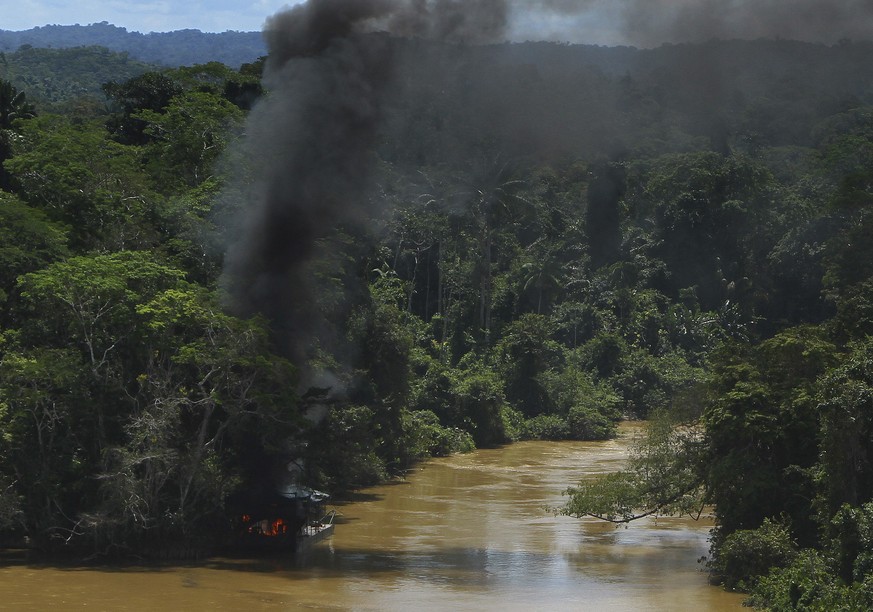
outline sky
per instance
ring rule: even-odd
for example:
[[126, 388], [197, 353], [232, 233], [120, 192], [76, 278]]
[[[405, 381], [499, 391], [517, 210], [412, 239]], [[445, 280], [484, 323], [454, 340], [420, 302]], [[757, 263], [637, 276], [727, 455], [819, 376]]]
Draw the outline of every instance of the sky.
[[197, 29], [205, 32], [244, 31], [260, 31], [267, 17], [296, 2], [292, 0], [0, 0], [0, 29], [18, 31], [51, 24], [66, 25], [80, 24], [85, 25], [106, 21], [114, 25], [138, 32], [163, 32], [184, 29]]
[[[842, 39], [873, 39], [873, 0], [506, 0], [512, 9], [508, 38], [515, 41], [538, 40], [606, 45], [627, 45], [653, 47], [665, 43], [691, 42], [712, 39], [775, 37], [833, 44]], [[303, 0], [0, 0], [0, 29], [17, 31], [50, 24], [66, 25], [105, 22], [137, 32], [162, 32], [183, 29], [197, 29], [205, 32], [242, 31], [260, 31], [268, 17]]]

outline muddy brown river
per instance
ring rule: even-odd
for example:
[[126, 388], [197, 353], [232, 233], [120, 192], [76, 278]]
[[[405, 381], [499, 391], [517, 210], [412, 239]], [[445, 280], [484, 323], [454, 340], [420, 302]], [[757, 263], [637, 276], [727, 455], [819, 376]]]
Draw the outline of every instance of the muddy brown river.
[[555, 516], [545, 508], [562, 504], [562, 490], [586, 475], [619, 469], [626, 454], [628, 440], [637, 429], [629, 424], [618, 440], [603, 442], [528, 442], [430, 461], [410, 473], [404, 482], [364, 490], [361, 501], [337, 506], [342, 518], [333, 536], [297, 558], [272, 558], [265, 560], [216, 559], [192, 565], [112, 569], [33, 566], [9, 560], [0, 565], [0, 610], [279, 610], [479, 610], [704, 611], [741, 610], [742, 597], [709, 585], [699, 558], [707, 553], [708, 522], [663, 517], [618, 528], [598, 521]]

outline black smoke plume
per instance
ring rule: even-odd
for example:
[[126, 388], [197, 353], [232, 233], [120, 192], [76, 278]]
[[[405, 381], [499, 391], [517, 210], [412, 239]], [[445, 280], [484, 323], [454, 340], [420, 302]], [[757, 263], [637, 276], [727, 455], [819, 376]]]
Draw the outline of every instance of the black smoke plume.
[[234, 311], [242, 315], [261, 314], [268, 317], [282, 349], [299, 361], [314, 332], [309, 275], [305, 269], [318, 243], [339, 225], [364, 223], [376, 202], [372, 178], [376, 156], [373, 150], [391, 93], [397, 62], [397, 39], [407, 37], [467, 44], [501, 41], [506, 24], [507, 6], [503, 0], [309, 0], [269, 19], [264, 29], [269, 51], [263, 80], [270, 94], [252, 111], [247, 128], [247, 155], [253, 167], [245, 193], [242, 234], [228, 252], [224, 282]]

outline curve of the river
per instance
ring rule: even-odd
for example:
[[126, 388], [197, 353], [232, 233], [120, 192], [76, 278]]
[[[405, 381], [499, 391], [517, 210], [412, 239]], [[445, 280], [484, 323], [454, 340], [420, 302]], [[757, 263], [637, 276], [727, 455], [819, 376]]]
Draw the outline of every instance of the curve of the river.
[[410, 473], [405, 481], [364, 491], [360, 500], [337, 507], [342, 518], [333, 536], [297, 558], [258, 560], [219, 559], [186, 566], [112, 569], [30, 566], [11, 561], [0, 565], [0, 609], [183, 610], [467, 610], [716, 611], [741, 609], [742, 597], [709, 585], [699, 558], [707, 554], [708, 522], [663, 517], [618, 528], [598, 521], [557, 516], [545, 509], [562, 504], [562, 490], [587, 475], [620, 469], [635, 427], [625, 426], [619, 439], [606, 442], [527, 442], [429, 461]]

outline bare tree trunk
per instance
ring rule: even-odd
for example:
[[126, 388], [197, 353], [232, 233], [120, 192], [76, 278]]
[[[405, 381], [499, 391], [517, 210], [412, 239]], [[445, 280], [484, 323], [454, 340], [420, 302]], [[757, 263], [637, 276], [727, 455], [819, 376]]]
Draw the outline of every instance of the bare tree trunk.
[[426, 291], [424, 303], [424, 320], [427, 321], [429, 316], [430, 309], [429, 308], [431, 296], [431, 271], [430, 267], [431, 259], [431, 253], [428, 249], [426, 265]]
[[443, 284], [443, 254], [442, 243], [438, 241], [438, 250], [439, 248], [437, 267], [438, 276], [437, 283], [437, 312], [442, 316], [446, 315], [445, 314], [443, 299], [443, 293], [444, 289]]
[[415, 288], [417, 280], [417, 275], [419, 264], [419, 253], [417, 250], [414, 256], [414, 265], [412, 277], [408, 294], [407, 306], [407, 310], [411, 315], [413, 311], [413, 297], [415, 292]]
[[491, 264], [492, 242], [490, 232], [486, 232], [483, 240], [482, 251], [483, 267], [481, 284], [480, 289], [480, 311], [479, 315], [480, 323], [480, 327], [483, 332], [486, 346], [490, 344], [491, 308], [491, 297], [492, 283]]

